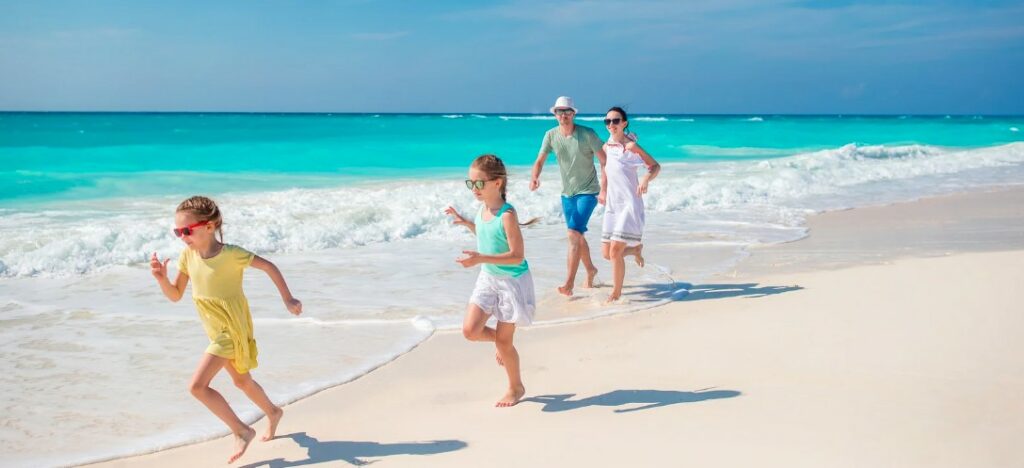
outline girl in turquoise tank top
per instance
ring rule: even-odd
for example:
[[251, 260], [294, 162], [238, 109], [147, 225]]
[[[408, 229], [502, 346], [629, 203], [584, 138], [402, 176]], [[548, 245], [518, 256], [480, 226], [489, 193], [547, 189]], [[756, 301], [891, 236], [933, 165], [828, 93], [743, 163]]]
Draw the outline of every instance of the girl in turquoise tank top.
[[[494, 342], [497, 348], [496, 359], [505, 368], [510, 388], [496, 404], [497, 408], [513, 406], [524, 396], [525, 390], [520, 373], [519, 355], [512, 342], [516, 325], [528, 325], [532, 322], [536, 304], [532, 278], [525, 256], [523, 239], [516, 211], [506, 200], [507, 172], [502, 161], [494, 155], [484, 155], [475, 159], [470, 168], [466, 185], [483, 204], [473, 220], [469, 221], [450, 206], [444, 211], [453, 218], [453, 224], [465, 226], [477, 236], [477, 251], [466, 250], [456, 261], [467, 268], [480, 264], [482, 267], [468, 305], [463, 327], [464, 336], [469, 340]], [[498, 322], [495, 328], [485, 326], [490, 316], [494, 316]], [[533, 224], [534, 219], [522, 225]]]

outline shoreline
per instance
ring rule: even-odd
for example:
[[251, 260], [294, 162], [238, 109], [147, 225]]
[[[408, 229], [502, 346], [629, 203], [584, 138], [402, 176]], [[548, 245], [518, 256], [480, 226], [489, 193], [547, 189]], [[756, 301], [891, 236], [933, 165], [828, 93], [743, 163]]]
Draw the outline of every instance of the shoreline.
[[[748, 256], [731, 270], [718, 275], [731, 278], [764, 276], [770, 273], [793, 273], [847, 268], [851, 266], [884, 264], [906, 258], [942, 256], [957, 253], [999, 251], [1009, 247], [1024, 248], [1024, 184], [987, 187], [981, 190], [958, 192], [904, 201], [821, 212], [808, 216], [806, 222], [807, 236], [790, 242], [752, 246]], [[879, 223], [886, 223], [885, 233], [874, 228]]]
[[[407, 366], [402, 365], [403, 361], [415, 359], [411, 357], [420, 354], [422, 350], [428, 347], [451, 347], [467, 351], [473, 348], [474, 344], [461, 343], [463, 339], [453, 331], [437, 330], [428, 339], [414, 347], [411, 351], [401, 355], [371, 372], [360, 376], [346, 383], [318, 391], [289, 405], [286, 409], [301, 406], [315, 406], [320, 404], [318, 400], [337, 399], [335, 393], [345, 393], [345, 400], [359, 397], [351, 394], [357, 390], [348, 390], [355, 386], [361, 386], [360, 382], [370, 379], [377, 380], [391, 378], [398, 378], [407, 382], [416, 380], [410, 376], [400, 377], [379, 375], [393, 373], [392, 368], [397, 367], [407, 368], [403, 372], [408, 372]], [[811, 228], [811, 235], [806, 238], [792, 243], [758, 249], [740, 264], [740, 270], [744, 270], [743, 266], [756, 259], [760, 256], [764, 257], [770, 255], [765, 253], [776, 247], [781, 250], [794, 249], [792, 246], [811, 245], [815, 242], [815, 220], [825, 216], [834, 217], [841, 217], [845, 214], [853, 213], [864, 210], [870, 212], [891, 210], [892, 207], [904, 207], [922, 203], [938, 203], [942, 205], [943, 199], [961, 200], [965, 197], [979, 196], [983, 198], [992, 196], [992, 194], [1004, 194], [1009, 193], [1019, 198], [1024, 192], [1020, 187], [1011, 187], [995, 191], [963, 194], [918, 200], [910, 202], [887, 205], [879, 207], [867, 207], [815, 215], [808, 217], [808, 228]], [[600, 317], [606, 320], [588, 320], [580, 322], [571, 327], [554, 327], [555, 323], [533, 327], [523, 330], [522, 335], [528, 337], [533, 335], [532, 329], [536, 329], [538, 333], [552, 333], [558, 335], [579, 335], [579, 327], [604, 329], [610, 327], [610, 323], [620, 320], [634, 320], [634, 317], [647, 317], [664, 315], [666, 309], [671, 309], [678, 306], [671, 304], [637, 314], [633, 313], [618, 314], [612, 317]], [[169, 461], [180, 451], [205, 450], [210, 453], [218, 453], [226, 450], [227, 444], [224, 440], [216, 438], [205, 442], [193, 443], [146, 454], [104, 460], [112, 466], [129, 466], [137, 461], [144, 463], [152, 457], [160, 458], [160, 463], [174, 464]], [[856, 264], [857, 258], [854, 258], [854, 264], [840, 267], [840, 270], [815, 270], [820, 274], [830, 275], [834, 272], [867, 267], [886, 268], [890, 265], [868, 265]], [[695, 288], [691, 287], [690, 295], [701, 295], [705, 298], [710, 298], [716, 295], [730, 295], [731, 293], [720, 291]], [[759, 289], [755, 287], [748, 291], [743, 292], [739, 295], [777, 294], [788, 291]], [[287, 418], [281, 432], [285, 433], [288, 427], [295, 426], [302, 426], [303, 422]], [[886, 261], [899, 265], [905, 261], [914, 261], [913, 251], [909, 258], [892, 258]], [[748, 271], [742, 271], [743, 278], [758, 276], [755, 268]], [[248, 453], [241, 462], [249, 462], [257, 458], [252, 453]], [[827, 225], [818, 228], [819, 233], [836, 227]], [[1013, 246], [1009, 251], [1015, 253], [1022, 248], [1022, 244]], [[677, 304], [686, 304], [694, 298], [682, 298]], [[978, 254], [960, 252], [953, 256], [972, 255]], [[529, 374], [524, 364], [524, 374], [530, 382]], [[472, 413], [483, 408], [465, 408]], [[524, 358], [524, 363], [535, 367], [536, 362], [529, 363]], [[255, 444], [250, 450], [258, 450], [260, 444]], [[788, 277], [792, 274], [766, 275]], [[533, 394], [528, 387], [528, 396]], [[472, 354], [476, 355], [478, 350], [474, 349]], [[500, 383], [499, 379], [491, 383]], [[215, 464], [211, 458], [210, 465]], [[900, 252], [889, 252], [896, 255]], [[217, 449], [218, 441], [222, 442]], [[890, 248], [883, 246], [882, 250]], [[481, 402], [475, 402], [478, 407]], [[277, 441], [270, 443], [277, 445]], [[1016, 243], [1016, 238], [1011, 239]], [[445, 344], [435, 344], [441, 342]], [[969, 250], [964, 252], [973, 252]]]

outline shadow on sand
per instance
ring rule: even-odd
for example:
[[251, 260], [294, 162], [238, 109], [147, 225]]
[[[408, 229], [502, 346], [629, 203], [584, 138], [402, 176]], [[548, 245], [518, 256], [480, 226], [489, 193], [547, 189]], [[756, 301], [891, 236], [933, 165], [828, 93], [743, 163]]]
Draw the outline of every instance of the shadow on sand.
[[648, 390], [617, 390], [595, 396], [575, 400], [571, 400], [576, 394], [543, 395], [526, 398], [520, 402], [530, 402], [543, 404], [542, 412], [557, 412], [573, 410], [590, 406], [603, 406], [614, 407], [628, 405], [641, 405], [636, 407], [614, 409], [615, 413], [624, 413], [649, 409], [683, 403], [691, 403], [714, 399], [731, 398], [741, 395], [740, 391], [705, 389], [691, 392], [683, 391]]
[[679, 301], [691, 301], [717, 299], [733, 297], [740, 297], [757, 298], [804, 289], [800, 286], [761, 286], [757, 283], [716, 284], [666, 283], [646, 284], [627, 288], [623, 294], [633, 303], [657, 302], [666, 300]]
[[291, 438], [300, 446], [307, 449], [307, 458], [302, 460], [288, 461], [282, 458], [272, 459], [246, 465], [241, 468], [254, 468], [261, 467], [276, 468], [300, 466], [333, 461], [342, 461], [359, 466], [373, 463], [362, 459], [368, 457], [382, 457], [396, 455], [430, 455], [456, 451], [467, 447], [468, 443], [458, 440], [445, 440], [388, 444], [375, 442], [347, 441], [321, 441], [303, 432], [278, 436], [277, 438]]

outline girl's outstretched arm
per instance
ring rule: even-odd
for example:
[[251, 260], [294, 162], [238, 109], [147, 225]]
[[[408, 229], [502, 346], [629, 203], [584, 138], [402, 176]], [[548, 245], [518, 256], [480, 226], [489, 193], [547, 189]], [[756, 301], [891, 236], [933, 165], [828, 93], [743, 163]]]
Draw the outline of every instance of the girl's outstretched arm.
[[287, 308], [292, 314], [297, 315], [301, 314], [302, 310], [302, 302], [293, 297], [281, 272], [273, 263], [259, 256], [254, 256], [250, 266], [263, 271], [271, 278], [277, 288]]
[[515, 265], [521, 263], [525, 257], [523, 238], [517, 216], [514, 210], [509, 210], [502, 214], [501, 220], [505, 230], [509, 247], [509, 252], [495, 255], [484, 255], [474, 251], [463, 251], [464, 256], [456, 260], [460, 264], [465, 267], [471, 267], [481, 263], [488, 263], [502, 265]]
[[172, 302], [176, 302], [180, 300], [184, 294], [189, 278], [186, 273], [179, 271], [173, 284], [169, 280], [167, 276], [167, 266], [170, 259], [165, 259], [162, 263], [158, 258], [156, 253], [154, 252], [151, 258], [151, 272], [156, 279], [166, 297]]
[[468, 220], [459, 214], [452, 206], [448, 206], [443, 213], [447, 214], [453, 218], [452, 224], [457, 225], [462, 225], [466, 227], [475, 235], [475, 223]]

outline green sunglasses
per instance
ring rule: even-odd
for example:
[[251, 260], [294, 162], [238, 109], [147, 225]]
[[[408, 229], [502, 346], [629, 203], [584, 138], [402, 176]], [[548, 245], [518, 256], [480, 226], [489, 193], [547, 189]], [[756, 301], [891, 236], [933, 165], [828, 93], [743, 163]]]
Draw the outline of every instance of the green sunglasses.
[[473, 190], [474, 188], [478, 190], [482, 190], [487, 182], [495, 180], [496, 179], [481, 180], [477, 180], [465, 179], [465, 183], [468, 189]]

